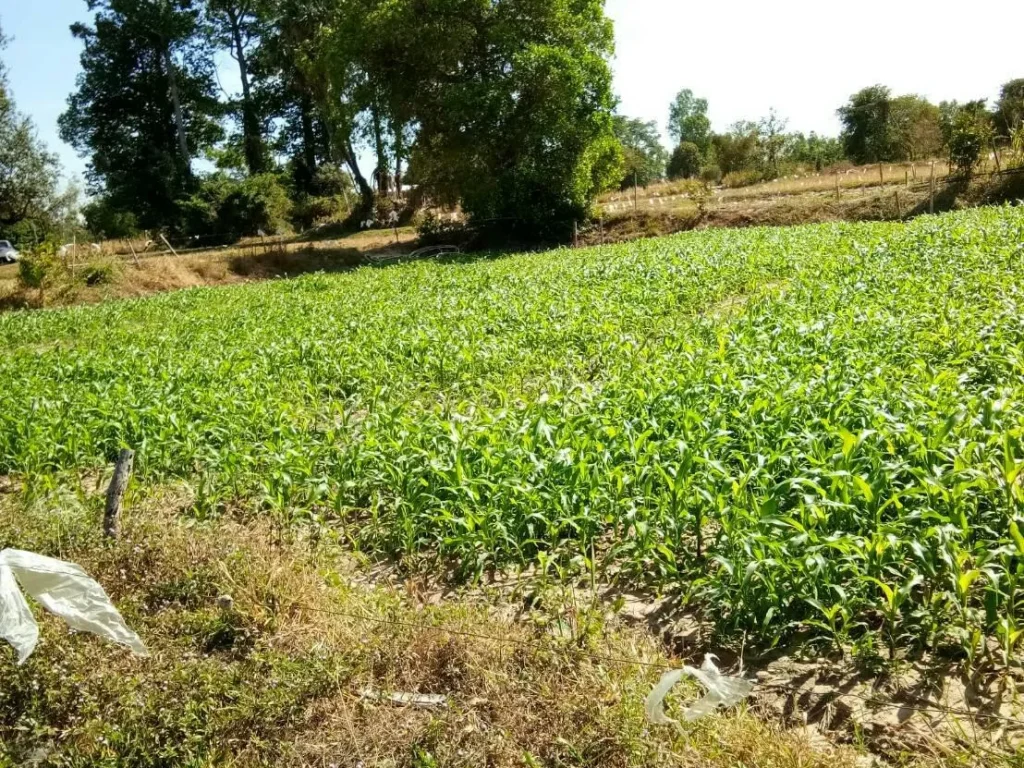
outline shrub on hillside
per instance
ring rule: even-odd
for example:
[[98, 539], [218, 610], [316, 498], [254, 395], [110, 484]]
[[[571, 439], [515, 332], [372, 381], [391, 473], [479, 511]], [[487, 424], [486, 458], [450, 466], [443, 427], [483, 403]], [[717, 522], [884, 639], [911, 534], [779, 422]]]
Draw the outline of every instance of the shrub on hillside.
[[64, 269], [64, 265], [54, 252], [53, 247], [45, 246], [32, 253], [23, 254], [18, 263], [18, 280], [23, 289], [37, 289], [40, 306], [44, 304], [47, 290], [52, 287], [59, 275]]
[[753, 170], [747, 170], [743, 171], [735, 171], [725, 175], [722, 181], [722, 185], [727, 188], [738, 188], [752, 185], [762, 182], [763, 178], [760, 172]]
[[107, 199], [101, 197], [83, 207], [82, 212], [86, 220], [87, 229], [98, 240], [129, 238], [139, 234], [138, 220], [134, 214], [116, 207]]
[[717, 164], [711, 164], [706, 166], [701, 170], [700, 177], [703, 182], [716, 185], [721, 183], [723, 177], [721, 169]]
[[186, 236], [211, 237], [216, 236], [227, 240], [256, 235], [261, 231], [269, 234], [286, 230], [292, 210], [292, 204], [286, 189], [276, 174], [261, 174], [239, 181], [222, 174], [216, 174], [203, 180], [198, 191], [179, 203], [179, 231]]
[[673, 180], [682, 179], [691, 179], [696, 177], [701, 173], [702, 157], [699, 147], [691, 142], [682, 142], [674, 151], [669, 162], [667, 172], [669, 179]]

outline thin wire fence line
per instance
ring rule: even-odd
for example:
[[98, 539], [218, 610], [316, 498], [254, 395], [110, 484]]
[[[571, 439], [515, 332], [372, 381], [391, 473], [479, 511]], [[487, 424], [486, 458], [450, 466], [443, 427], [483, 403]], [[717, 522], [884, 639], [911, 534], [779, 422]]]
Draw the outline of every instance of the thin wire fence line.
[[[539, 650], [566, 653], [567, 649], [552, 647], [548, 644], [505, 637], [499, 637], [441, 626], [374, 617], [363, 614], [319, 608], [292, 601], [290, 606], [315, 613], [384, 625], [444, 634]], [[914, 703], [885, 702], [871, 696], [854, 692], [832, 691], [822, 695], [832, 698], [812, 708], [811, 714], [843, 698], [856, 698], [876, 707], [969, 718], [973, 721], [980, 719], [996, 720], [1024, 726], [1024, 720], [993, 713], [976, 712], [927, 703], [922, 706], [920, 698]], [[666, 671], [679, 670], [679, 666], [664, 662], [651, 662], [597, 654], [578, 648], [572, 649], [571, 653], [598, 661], [626, 666], [635, 666]], [[771, 683], [763, 684], [757, 686], [763, 690], [781, 691], [795, 695], [805, 695], [809, 692], [803, 688]]]

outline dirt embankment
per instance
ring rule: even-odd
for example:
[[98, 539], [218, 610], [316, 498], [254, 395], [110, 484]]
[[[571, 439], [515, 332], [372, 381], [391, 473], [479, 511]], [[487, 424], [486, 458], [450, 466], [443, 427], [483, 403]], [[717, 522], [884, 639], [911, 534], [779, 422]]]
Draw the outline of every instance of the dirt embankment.
[[626, 209], [600, 219], [581, 231], [579, 242], [583, 245], [623, 242], [639, 238], [659, 236], [698, 229], [767, 226], [789, 226], [836, 221], [899, 221], [926, 214], [1007, 202], [1016, 203], [1024, 200], [1024, 172], [980, 177], [971, 181], [950, 179], [937, 184], [933, 202], [927, 183], [893, 184], [856, 190], [843, 189], [838, 199], [833, 191], [815, 190], [801, 193], [769, 194], [759, 197], [731, 195], [707, 198], [703, 201], [685, 201], [684, 205], [660, 207], [639, 206], [636, 212]]
[[351, 269], [367, 262], [405, 255], [415, 247], [415, 236], [411, 229], [398, 232], [367, 232], [336, 240], [252, 243], [236, 247], [183, 254], [130, 257], [108, 256], [74, 265], [63, 264], [51, 274], [42, 290], [22, 286], [18, 279], [18, 267], [14, 265], [0, 268], [0, 310], [86, 304], [121, 298], [131, 298], [194, 287], [228, 285], [322, 271], [329, 272]]

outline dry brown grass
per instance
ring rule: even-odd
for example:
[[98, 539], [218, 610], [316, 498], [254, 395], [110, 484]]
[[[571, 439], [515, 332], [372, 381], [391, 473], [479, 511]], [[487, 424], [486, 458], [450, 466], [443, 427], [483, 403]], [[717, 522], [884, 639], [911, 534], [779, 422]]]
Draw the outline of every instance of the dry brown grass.
[[[98, 488], [105, 477], [88, 477], [81, 485], [30, 500], [16, 492], [0, 496], [0, 546], [18, 546], [79, 562], [102, 583], [152, 651], [151, 659], [137, 659], [92, 637], [69, 634], [58, 620], [43, 619], [43, 643], [25, 667], [14, 667], [9, 650], [0, 650], [0, 765], [15, 765], [29, 753], [44, 756], [38, 765], [349, 766], [759, 766], [778, 768], [854, 767], [855, 752], [811, 741], [803, 732], [783, 732], [743, 711], [718, 716], [679, 733], [645, 724], [641, 705], [659, 670], [596, 660], [588, 652], [637, 661], [666, 661], [650, 636], [609, 624], [590, 634], [582, 646], [552, 636], [539, 627], [500, 619], [488, 606], [450, 603], [424, 609], [402, 590], [366, 584], [355, 561], [324, 539], [285, 537], [258, 520], [184, 524], [179, 513], [191, 504], [187, 490], [130, 494], [122, 541], [111, 546], [100, 539]], [[445, 694], [450, 704], [441, 710], [406, 708], [366, 700], [359, 694], [365, 689]], [[426, 627], [442, 627], [500, 638], [461, 637]], [[217, 603], [223, 594], [234, 598], [230, 610]]]
[[[908, 181], [912, 184], [928, 181], [931, 171], [931, 162], [924, 162], [875, 165], [852, 168], [835, 173], [809, 174], [785, 177], [769, 182], [734, 188], [722, 188], [714, 190], [708, 201], [711, 206], [740, 202], [775, 199], [791, 196], [819, 196], [834, 197], [837, 179], [842, 195], [876, 194], [880, 187], [904, 188]], [[640, 212], [662, 212], [675, 209], [685, 210], [696, 207], [695, 200], [701, 196], [698, 183], [691, 181], [662, 182], [637, 191], [636, 210]], [[606, 215], [632, 213], [634, 198], [632, 190], [606, 194], [599, 202], [599, 209]], [[948, 163], [936, 162], [935, 173], [937, 183], [943, 183], [951, 175]]]
[[[94, 303], [121, 298], [131, 298], [193, 287], [227, 285], [319, 271], [335, 271], [354, 268], [365, 261], [365, 257], [406, 253], [414, 247], [415, 233], [410, 229], [400, 229], [396, 235], [394, 231], [372, 231], [357, 233], [341, 239], [310, 242], [267, 239], [249, 239], [233, 247], [168, 255], [112, 256], [123, 241], [112, 241], [104, 244], [104, 255], [91, 255], [72, 264], [69, 260], [42, 297], [46, 306], [57, 306]], [[17, 280], [17, 266], [0, 267], [0, 310], [40, 306], [39, 291], [22, 289]], [[98, 285], [86, 285], [82, 276], [95, 266], [103, 266], [110, 272], [110, 279]]]

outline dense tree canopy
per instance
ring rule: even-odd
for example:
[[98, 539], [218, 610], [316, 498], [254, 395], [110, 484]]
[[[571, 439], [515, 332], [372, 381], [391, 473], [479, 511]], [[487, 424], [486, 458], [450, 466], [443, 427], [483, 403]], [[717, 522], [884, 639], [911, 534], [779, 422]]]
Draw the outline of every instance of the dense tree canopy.
[[87, 176], [92, 193], [103, 195], [115, 208], [132, 212], [141, 227], [171, 226], [177, 217], [177, 201], [194, 189], [193, 159], [221, 137], [220, 108], [215, 99], [212, 61], [198, 34], [201, 15], [190, 0], [89, 0], [89, 8], [96, 13], [94, 26], [75, 25], [71, 31], [85, 43], [77, 89], [60, 121], [61, 137], [89, 158]]
[[709, 145], [711, 134], [711, 125], [708, 115], [708, 100], [696, 97], [690, 89], [684, 89], [679, 92], [670, 106], [668, 128], [670, 136], [677, 144], [687, 142], [695, 144], [702, 152], [706, 151]]
[[[85, 212], [94, 231], [109, 234], [156, 228], [185, 235], [228, 237], [288, 226], [301, 228], [347, 216], [351, 223], [425, 201], [461, 207], [476, 226], [507, 229], [523, 237], [565, 237], [604, 188], [662, 179], [671, 163], [653, 123], [615, 115], [609, 63], [615, 36], [600, 0], [87, 0], [93, 19], [72, 29], [84, 45], [81, 75], [60, 122], [61, 136], [89, 158], [87, 179], [93, 198]], [[895, 96], [882, 84], [864, 88], [839, 110], [844, 128], [841, 140], [789, 132], [785, 120], [773, 112], [759, 121], [743, 121], [721, 133], [712, 132], [708, 101], [684, 88], [670, 104], [668, 131], [676, 146], [671, 173], [740, 185], [849, 160], [859, 163], [913, 160], [955, 151], [968, 160], [973, 147], [1024, 146], [1024, 79], [1005, 84], [991, 121], [966, 118], [957, 104], [936, 107], [917, 95]], [[21, 151], [32, 131], [17, 133], [13, 109], [4, 107], [9, 139], [6, 156], [35, 166], [37, 179], [57, 177], [45, 154]], [[217, 75], [217, 61], [231, 69], [237, 92], [225, 91]]]
[[699, 147], [692, 142], [682, 142], [673, 152], [669, 161], [667, 171], [669, 178], [673, 180], [694, 178], [700, 174], [703, 158]]
[[1024, 78], [1020, 78], [1009, 81], [1002, 86], [999, 99], [996, 105], [997, 127], [1003, 137], [1009, 137], [1024, 124]]
[[603, 11], [603, 0], [507, 0], [501, 3], [455, 0], [463, 8], [454, 35], [441, 34], [440, 53], [429, 54], [439, 68], [418, 87], [416, 118], [420, 129], [414, 156], [424, 186], [452, 195], [457, 192], [464, 209], [479, 221], [498, 221], [555, 237], [574, 219], [584, 219], [596, 194], [621, 180], [621, 151], [613, 133], [611, 76], [608, 61], [613, 49], [613, 28]]
[[627, 188], [635, 183], [645, 187], [654, 182], [664, 178], [669, 157], [661, 142], [656, 122], [647, 122], [618, 115], [614, 119], [614, 132], [622, 147], [624, 159], [623, 176], [619, 188]]
[[[38, 140], [35, 127], [29, 118], [19, 113], [9, 88], [4, 64], [0, 59], [0, 236], [9, 240], [40, 239], [67, 219], [77, 197], [75, 189], [64, 193], [59, 192], [60, 168], [57, 158]], [[0, 53], [5, 46], [6, 39], [0, 28]]]
[[890, 122], [892, 107], [892, 98], [890, 89], [880, 84], [862, 89], [851, 97], [849, 103], [837, 110], [843, 125], [842, 137], [847, 157], [858, 165], [890, 159], [894, 151], [894, 145]]
[[[82, 74], [61, 123], [63, 137], [88, 156], [90, 189], [101, 196], [106, 221], [124, 221], [115, 212], [128, 211], [140, 227], [191, 228], [218, 215], [213, 201], [222, 199], [221, 180], [196, 178], [192, 160], [205, 155], [237, 182], [270, 170], [307, 212], [318, 207], [320, 171], [345, 167], [357, 191], [363, 218], [377, 195], [400, 195], [411, 173], [421, 192], [444, 202], [457, 203], [477, 222], [506, 221], [529, 235], [552, 234], [585, 217], [595, 194], [621, 180], [622, 151], [613, 131], [610, 60], [614, 34], [601, 0], [505, 0], [495, 3], [478, 0], [218, 0], [87, 0], [95, 22], [73, 28], [85, 44]], [[236, 62], [240, 92], [217, 99], [213, 62], [217, 51], [227, 51]], [[360, 148], [369, 149], [376, 163], [372, 169], [359, 166]]]

